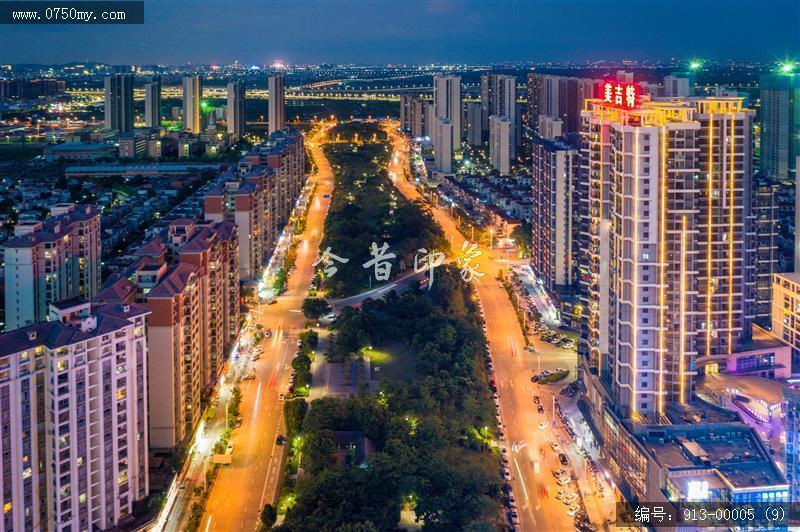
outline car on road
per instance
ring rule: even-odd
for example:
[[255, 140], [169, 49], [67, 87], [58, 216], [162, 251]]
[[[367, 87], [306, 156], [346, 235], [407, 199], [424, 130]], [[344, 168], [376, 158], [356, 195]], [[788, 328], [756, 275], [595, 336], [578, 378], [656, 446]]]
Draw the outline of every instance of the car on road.
[[242, 378], [243, 381], [250, 380], [254, 380], [255, 378], [255, 377], [254, 373], [249, 373], [245, 375]]
[[272, 336], [272, 332], [271, 329], [266, 329], [264, 332], [265, 337], [268, 338]]
[[520, 520], [518, 515], [516, 511], [512, 510], [510, 513], [511, 517], [511, 521], [514, 526], [515, 524], [515, 526], [520, 524]]
[[487, 366], [487, 370], [490, 372], [494, 372], [493, 364], [492, 363], [488, 363]]
[[232, 454], [234, 446], [232, 442], [229, 442], [227, 445], [226, 450], [226, 454]]
[[516, 499], [514, 495], [513, 494], [509, 494], [508, 497], [508, 505], [512, 508], [516, 508]]
[[579, 497], [578, 496], [575, 492], [570, 492], [564, 496], [562, 500], [563, 503], [567, 505], [571, 505], [577, 501]]
[[286, 442], [287, 441], [285, 436], [281, 435], [278, 435], [276, 439], [276, 444], [279, 445], [284, 445]]
[[554, 440], [550, 440], [550, 445], [553, 450], [554, 451], [558, 452], [561, 448], [559, 443], [558, 442]]
[[567, 515], [571, 517], [575, 516], [580, 510], [580, 506], [576, 504], [574, 504], [567, 509]]
[[542, 405], [538, 405], [537, 408], [537, 412], [541, 414], [544, 414], [544, 409]]
[[277, 299], [273, 299], [271, 300], [266, 304], [271, 305], [277, 304]]
[[511, 474], [509, 469], [508, 468], [504, 468], [503, 471], [503, 476], [505, 480], [510, 480], [511, 478]]
[[565, 486], [571, 483], [572, 479], [568, 476], [561, 476], [557, 481], [558, 485]]
[[278, 400], [280, 401], [284, 401], [285, 399], [285, 394], [283, 393], [279, 393], [278, 396]]
[[252, 361], [256, 361], [260, 359], [261, 355], [257, 353], [253, 355], [252, 354], [251, 359]]
[[565, 453], [559, 453], [558, 457], [560, 462], [562, 465], [567, 466], [569, 463], [567, 456]]
[[540, 399], [538, 395], [534, 395], [533, 398], [534, 403], [536, 404], [540, 404]]
[[557, 500], [561, 500], [571, 492], [566, 488], [562, 488], [556, 493], [555, 497]]
[[539, 423], [538, 428], [541, 430], [545, 430], [548, 426], [548, 422], [546, 421], [541, 421], [543, 422]]
[[568, 472], [565, 468], [561, 468], [558, 470], [553, 472], [553, 475], [557, 478], [559, 478], [567, 474]]

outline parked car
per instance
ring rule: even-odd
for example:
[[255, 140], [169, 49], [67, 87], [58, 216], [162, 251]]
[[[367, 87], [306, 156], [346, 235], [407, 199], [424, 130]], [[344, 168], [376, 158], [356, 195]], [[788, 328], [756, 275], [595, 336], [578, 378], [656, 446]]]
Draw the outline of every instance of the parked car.
[[548, 426], [548, 422], [546, 421], [542, 421], [538, 426], [539, 429], [542, 430], [546, 429]]
[[559, 453], [558, 457], [561, 464], [565, 466], [567, 466], [569, 463], [567, 456], [563, 453]]
[[541, 404], [537, 406], [537, 412], [540, 414], [544, 414], [544, 409], [542, 405]]
[[276, 444], [279, 445], [284, 445], [286, 442], [287, 441], [285, 436], [281, 435], [278, 435], [276, 439]]
[[557, 481], [558, 485], [564, 486], [568, 485], [572, 481], [570, 477], [566, 476], [561, 476]]
[[554, 440], [550, 440], [550, 445], [553, 450], [554, 451], [558, 452], [561, 448], [559, 443], [558, 442]]

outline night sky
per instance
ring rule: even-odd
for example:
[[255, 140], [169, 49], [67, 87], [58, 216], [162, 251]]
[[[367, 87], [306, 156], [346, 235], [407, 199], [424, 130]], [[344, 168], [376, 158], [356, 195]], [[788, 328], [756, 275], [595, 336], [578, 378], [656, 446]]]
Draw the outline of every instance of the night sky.
[[537, 61], [548, 60], [559, 61], [597, 59], [659, 59], [680, 58], [782, 60], [800, 54], [800, 0], [727, 1], [723, 0], [615, 1], [592, 0], [508, 1], [440, 0], [388, 1], [179, 1], [146, 0], [144, 25], [119, 26], [51, 25], [0, 26], [0, 63], [56, 63], [93, 60], [117, 64], [172, 64], [195, 63], [228, 64], [237, 59], [246, 64], [266, 64], [278, 59], [293, 63], [397, 63]]

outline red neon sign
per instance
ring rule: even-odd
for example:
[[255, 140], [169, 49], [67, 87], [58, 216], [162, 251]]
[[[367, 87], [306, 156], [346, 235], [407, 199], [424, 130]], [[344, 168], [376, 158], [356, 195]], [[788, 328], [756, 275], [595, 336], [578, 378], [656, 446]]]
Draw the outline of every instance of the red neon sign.
[[599, 93], [598, 97], [606, 104], [622, 109], [635, 109], [639, 96], [639, 86], [633, 83], [613, 81], [604, 81], [599, 86]]

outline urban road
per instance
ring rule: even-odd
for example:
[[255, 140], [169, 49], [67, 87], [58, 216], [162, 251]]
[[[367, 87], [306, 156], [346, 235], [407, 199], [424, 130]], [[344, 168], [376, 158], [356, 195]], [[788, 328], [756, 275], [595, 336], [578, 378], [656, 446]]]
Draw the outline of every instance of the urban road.
[[[556, 453], [550, 447], [550, 440], [558, 441], [567, 454], [579, 477], [584, 476], [584, 461], [558, 422], [554, 428], [553, 397], [556, 387], [534, 385], [529, 378], [539, 371], [560, 367], [569, 368], [574, 376], [576, 354], [533, 337], [533, 343], [538, 355], [525, 350], [525, 342], [515, 310], [505, 289], [497, 278], [500, 269], [508, 270], [511, 264], [504, 260], [504, 252], [480, 246], [482, 254], [476, 261], [484, 275], [476, 285], [478, 297], [484, 310], [489, 344], [492, 355], [505, 440], [501, 445], [507, 449], [514, 491], [519, 511], [520, 527], [524, 532], [574, 530], [572, 519], [566, 513], [566, 506], [554, 497], [560, 488], [552, 472], [561, 467]], [[397, 122], [385, 121], [384, 127], [393, 145], [394, 153], [389, 168], [391, 177], [397, 189], [409, 200], [424, 199], [407, 178], [410, 174], [408, 139], [397, 131]], [[442, 228], [456, 253], [466, 239], [446, 209], [432, 208], [433, 215]], [[599, 501], [599, 496], [584, 492], [584, 498], [593, 522], [599, 529], [608, 518], [609, 500]], [[539, 415], [533, 400], [535, 394], [539, 394], [545, 413]], [[544, 421], [549, 422], [543, 430], [538, 427]], [[569, 489], [576, 490], [574, 481]]]

